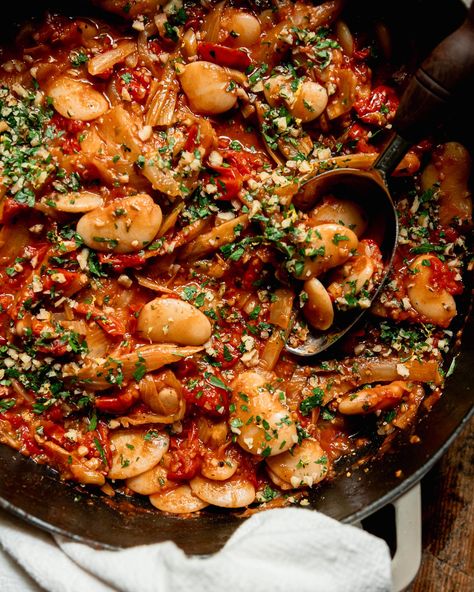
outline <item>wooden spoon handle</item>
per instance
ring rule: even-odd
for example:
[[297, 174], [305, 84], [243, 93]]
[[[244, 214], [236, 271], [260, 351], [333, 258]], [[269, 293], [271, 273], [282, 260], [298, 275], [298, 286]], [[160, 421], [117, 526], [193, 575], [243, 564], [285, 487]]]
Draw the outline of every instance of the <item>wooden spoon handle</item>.
[[422, 64], [410, 82], [404, 93], [398, 110], [393, 123], [394, 130], [407, 141], [414, 142], [431, 128], [453, 96], [460, 93], [469, 83], [474, 81], [474, 1], [463, 25], [439, 44]]

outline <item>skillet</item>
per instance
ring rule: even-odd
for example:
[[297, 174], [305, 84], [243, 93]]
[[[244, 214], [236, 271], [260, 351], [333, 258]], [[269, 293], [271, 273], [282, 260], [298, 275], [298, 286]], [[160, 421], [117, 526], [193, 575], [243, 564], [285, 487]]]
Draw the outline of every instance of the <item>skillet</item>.
[[[172, 540], [187, 553], [204, 554], [215, 552], [223, 545], [242, 521], [236, 514], [217, 509], [207, 510], [197, 517], [185, 519], [152, 511], [143, 501], [110, 500], [87, 489], [61, 482], [53, 470], [35, 463], [5, 446], [0, 445], [0, 506], [43, 529], [103, 548], [116, 548]], [[449, 377], [442, 397], [430, 412], [420, 416], [415, 431], [421, 442], [409, 445], [403, 435], [382, 458], [375, 458], [364, 465], [364, 470], [350, 470], [351, 477], [345, 476], [351, 460], [340, 466], [336, 479], [311, 492], [309, 506], [343, 522], [355, 523], [395, 500], [414, 486], [428, 472], [444, 453], [474, 412], [474, 388], [471, 369], [474, 358], [474, 322], [468, 318], [471, 296], [469, 286], [459, 306], [461, 323], [466, 322], [462, 339], [451, 354], [456, 360], [455, 373]], [[450, 0], [437, 7], [425, 0], [405, 0], [389, 5], [364, 0], [350, 3], [347, 10], [349, 20], [376, 20], [382, 16], [396, 30], [402, 30], [407, 63], [414, 66], [414, 47], [417, 62], [444, 36], [448, 34], [462, 22], [464, 8], [458, 0]], [[20, 18], [38, 15], [46, 8], [72, 14], [91, 14], [91, 8], [83, 1], [74, 2], [74, 7], [65, 8], [62, 2], [54, 0], [38, 2], [24, 0], [21, 6], [4, 8], [1, 28], [10, 34], [14, 29], [13, 24]], [[451, 115], [446, 123], [451, 139], [460, 140], [472, 150], [473, 146], [465, 136], [467, 124]], [[266, 0], [255, 0], [260, 5]]]

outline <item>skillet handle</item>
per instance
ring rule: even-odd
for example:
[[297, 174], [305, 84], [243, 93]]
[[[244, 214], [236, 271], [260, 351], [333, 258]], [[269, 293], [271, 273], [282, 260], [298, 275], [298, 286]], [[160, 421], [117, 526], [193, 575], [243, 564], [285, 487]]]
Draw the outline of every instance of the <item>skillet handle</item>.
[[421, 65], [409, 83], [403, 95], [393, 123], [394, 132], [385, 148], [379, 156], [373, 166], [382, 176], [384, 180], [392, 173], [411, 145], [430, 130], [456, 95], [460, 96], [463, 91], [469, 89], [469, 83], [474, 83], [474, 0], [473, 0], [466, 19], [462, 26], [441, 42]]
[[441, 42], [424, 61], [406, 88], [392, 126], [398, 134], [410, 142], [415, 142], [431, 128], [454, 96], [460, 94], [474, 78], [474, 2], [472, 2], [466, 20], [457, 30]]
[[422, 538], [421, 521], [421, 488], [419, 483], [393, 503], [395, 511], [396, 537], [396, 542], [397, 548], [394, 556], [392, 559], [392, 592], [401, 592], [407, 588], [414, 579], [419, 569], [421, 562]]

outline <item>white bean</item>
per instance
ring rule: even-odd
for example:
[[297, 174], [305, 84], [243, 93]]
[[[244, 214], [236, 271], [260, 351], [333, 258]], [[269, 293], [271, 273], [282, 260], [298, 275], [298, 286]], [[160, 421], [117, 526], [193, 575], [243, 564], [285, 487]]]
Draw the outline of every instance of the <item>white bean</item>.
[[110, 440], [112, 452], [112, 465], [107, 476], [112, 479], [127, 479], [149, 470], [158, 464], [168, 449], [169, 443], [169, 437], [164, 434], [155, 435], [144, 430], [132, 429], [114, 431], [110, 436]]
[[344, 263], [350, 256], [352, 251], [358, 247], [358, 239], [354, 232], [347, 227], [337, 224], [323, 224], [315, 226], [311, 230], [311, 240], [303, 245], [307, 252], [316, 254], [307, 256], [304, 261], [304, 265], [301, 271], [294, 272], [295, 277], [299, 279], [310, 279]]
[[241, 11], [233, 10], [229, 20], [226, 24], [226, 29], [230, 31], [230, 36], [228, 39], [229, 45], [236, 47], [250, 47], [258, 42], [261, 34], [261, 26], [258, 18], [248, 13]]
[[91, 211], [102, 206], [103, 204], [103, 200], [100, 195], [89, 191], [81, 191], [62, 194], [57, 194], [53, 196], [49, 196], [48, 200], [54, 202], [54, 209], [62, 212], [71, 213], [83, 213]]
[[119, 253], [126, 253], [138, 251], [151, 242], [156, 235], [161, 225], [162, 219], [161, 209], [148, 194], [138, 194], [112, 203], [104, 207], [97, 208], [82, 216], [77, 225], [77, 232], [82, 238], [86, 245], [97, 250]]
[[279, 455], [267, 459], [268, 472], [271, 479], [283, 489], [291, 489], [303, 487], [311, 487], [324, 479], [327, 475], [329, 462], [325, 453], [318, 442], [312, 438], [308, 438], [303, 440], [301, 444], [295, 446], [290, 450]]
[[126, 486], [136, 493], [143, 495], [151, 495], [160, 492], [164, 487], [169, 487], [170, 483], [167, 479], [167, 470], [159, 464], [151, 469], [134, 477], [132, 477], [126, 480]]
[[356, 295], [360, 293], [363, 288], [368, 288], [371, 279], [375, 272], [376, 267], [374, 261], [366, 255], [357, 255], [352, 257], [340, 268], [334, 271], [330, 278], [331, 282], [327, 289], [328, 293], [334, 300], [347, 294]]
[[296, 99], [289, 109], [291, 114], [305, 123], [315, 120], [322, 114], [326, 107], [328, 102], [328, 97], [326, 89], [319, 83], [307, 80], [303, 82], [296, 93]]
[[187, 302], [173, 298], [156, 298], [145, 305], [140, 312], [138, 319], [137, 328], [141, 337], [159, 343], [174, 343], [184, 345], [201, 345], [210, 339], [212, 330], [211, 323], [203, 313], [194, 306]]
[[431, 265], [442, 264], [440, 260], [434, 255], [421, 255], [414, 260], [410, 266], [412, 273], [409, 277], [409, 282], [407, 288], [407, 293], [411, 304], [416, 311], [430, 322], [441, 327], [447, 327], [456, 313], [456, 304], [452, 295], [444, 288], [438, 289], [433, 286], [431, 269]]
[[318, 330], [327, 330], [332, 324], [334, 320], [334, 311], [331, 299], [327, 291], [321, 282], [317, 278], [312, 278], [306, 281], [303, 288], [308, 298], [303, 309], [303, 314], [311, 325]]
[[61, 76], [48, 85], [47, 90], [48, 95], [51, 97], [53, 106], [63, 117], [83, 121], [91, 121], [105, 114], [109, 110], [109, 105], [104, 96], [87, 83], [82, 81], [65, 76]]
[[238, 463], [229, 456], [212, 454], [206, 454], [203, 460], [203, 463], [201, 467], [201, 474], [208, 479], [220, 481], [230, 479], [235, 473], [238, 467]]
[[215, 450], [225, 444], [228, 438], [229, 428], [226, 420], [218, 421], [212, 420], [203, 416], [198, 418], [198, 431], [200, 440], [208, 447]]
[[278, 454], [292, 447], [297, 440], [297, 435], [295, 423], [291, 418], [290, 412], [284, 403], [284, 393], [269, 386], [275, 377], [271, 372], [265, 372], [248, 371], [240, 374], [233, 383], [232, 403], [236, 406], [230, 422], [231, 429], [237, 434], [237, 441], [242, 448], [251, 454], [269, 456]]
[[227, 111], [234, 107], [237, 101], [236, 85], [231, 85], [232, 78], [226, 70], [222, 67], [212, 63], [204, 61], [196, 61], [185, 66], [180, 74], [180, 80], [183, 91], [188, 99], [193, 110], [198, 113], [207, 114], [219, 114]]
[[291, 79], [289, 76], [279, 75], [274, 75], [267, 79], [263, 84], [263, 90], [266, 101], [270, 106], [274, 107], [279, 103], [283, 101], [291, 103], [294, 101], [294, 93], [291, 86]]
[[186, 514], [196, 512], [206, 507], [209, 504], [194, 495], [189, 485], [185, 484], [168, 490], [150, 495], [150, 501], [153, 506], [162, 511], [174, 514]]
[[319, 117], [326, 107], [328, 100], [327, 92], [324, 87], [317, 83], [310, 80], [304, 80], [299, 82], [296, 90], [294, 87], [294, 81], [291, 77], [282, 75], [277, 75], [269, 78], [263, 84], [265, 97], [268, 103], [273, 106], [283, 102], [287, 107], [292, 116], [301, 119], [303, 123], [311, 121]]
[[332, 196], [327, 196], [324, 200], [313, 209], [310, 214], [310, 218], [311, 222], [316, 224], [329, 223], [341, 224], [349, 228], [360, 238], [364, 233], [367, 228], [368, 223], [366, 214], [361, 206], [355, 202], [350, 200], [336, 198]]
[[190, 486], [193, 494], [197, 496], [204, 501], [219, 507], [230, 508], [239, 508], [247, 506], [255, 500], [256, 491], [252, 483], [242, 478], [234, 477], [226, 481], [218, 481], [207, 479], [205, 477], [197, 476], [190, 481]]

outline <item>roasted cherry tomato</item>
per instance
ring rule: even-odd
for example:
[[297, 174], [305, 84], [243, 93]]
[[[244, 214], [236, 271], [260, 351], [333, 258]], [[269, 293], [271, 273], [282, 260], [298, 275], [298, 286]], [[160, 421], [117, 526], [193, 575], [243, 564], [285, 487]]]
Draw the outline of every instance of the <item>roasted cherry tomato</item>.
[[206, 42], [201, 42], [198, 46], [198, 55], [201, 59], [226, 67], [242, 70], [246, 70], [251, 65], [251, 61], [250, 57], [246, 51], [242, 49], [233, 49], [222, 45]]
[[74, 310], [79, 314], [84, 315], [98, 323], [99, 325], [105, 332], [114, 337], [121, 337], [126, 333], [126, 328], [121, 320], [107, 313], [107, 314], [91, 305], [81, 303], [76, 305]]
[[265, 161], [261, 154], [255, 153], [256, 154], [243, 150], [223, 149], [221, 153], [226, 161], [233, 167], [237, 169], [240, 174], [245, 178], [250, 176], [253, 173], [263, 168]]
[[219, 383], [225, 386], [221, 379], [210, 373], [206, 379], [190, 379], [185, 385], [183, 391], [184, 396], [187, 402], [195, 405], [211, 416], [220, 418], [225, 417], [228, 412], [229, 398], [228, 392], [226, 388], [220, 388]]
[[149, 93], [152, 76], [150, 71], [147, 68], [141, 67], [133, 69], [129, 68], [124, 68], [119, 71], [116, 85], [119, 93], [122, 96], [127, 93], [133, 101], [141, 103], [146, 101]]
[[445, 290], [452, 295], [457, 295], [463, 293], [463, 286], [462, 282], [455, 279], [456, 275], [455, 271], [451, 269], [437, 257], [430, 257], [429, 262], [430, 263], [429, 268], [431, 278], [430, 285], [435, 291]]
[[387, 86], [382, 85], [373, 89], [369, 97], [359, 101], [354, 104], [354, 108], [360, 120], [366, 123], [383, 127], [392, 120], [398, 108], [399, 100], [394, 90]]
[[100, 263], [105, 264], [111, 265], [114, 271], [121, 272], [128, 268], [136, 268], [146, 263], [145, 257], [135, 254], [113, 254], [99, 253], [98, 256]]
[[198, 437], [198, 429], [196, 424], [192, 422], [187, 431], [179, 436], [173, 436], [170, 438], [168, 475], [168, 479], [173, 480], [188, 480], [193, 478], [199, 472], [202, 462], [202, 458], [200, 450], [200, 445]]
[[235, 167], [214, 166], [212, 167], [216, 174], [209, 175], [206, 182], [214, 183], [217, 187], [217, 193], [215, 194], [217, 198], [226, 201], [230, 201], [237, 196], [243, 184], [243, 177]]
[[95, 407], [99, 410], [103, 412], [115, 414], [120, 414], [125, 412], [136, 402], [139, 397], [138, 391], [134, 386], [123, 389], [115, 395], [96, 397], [95, 402]]

